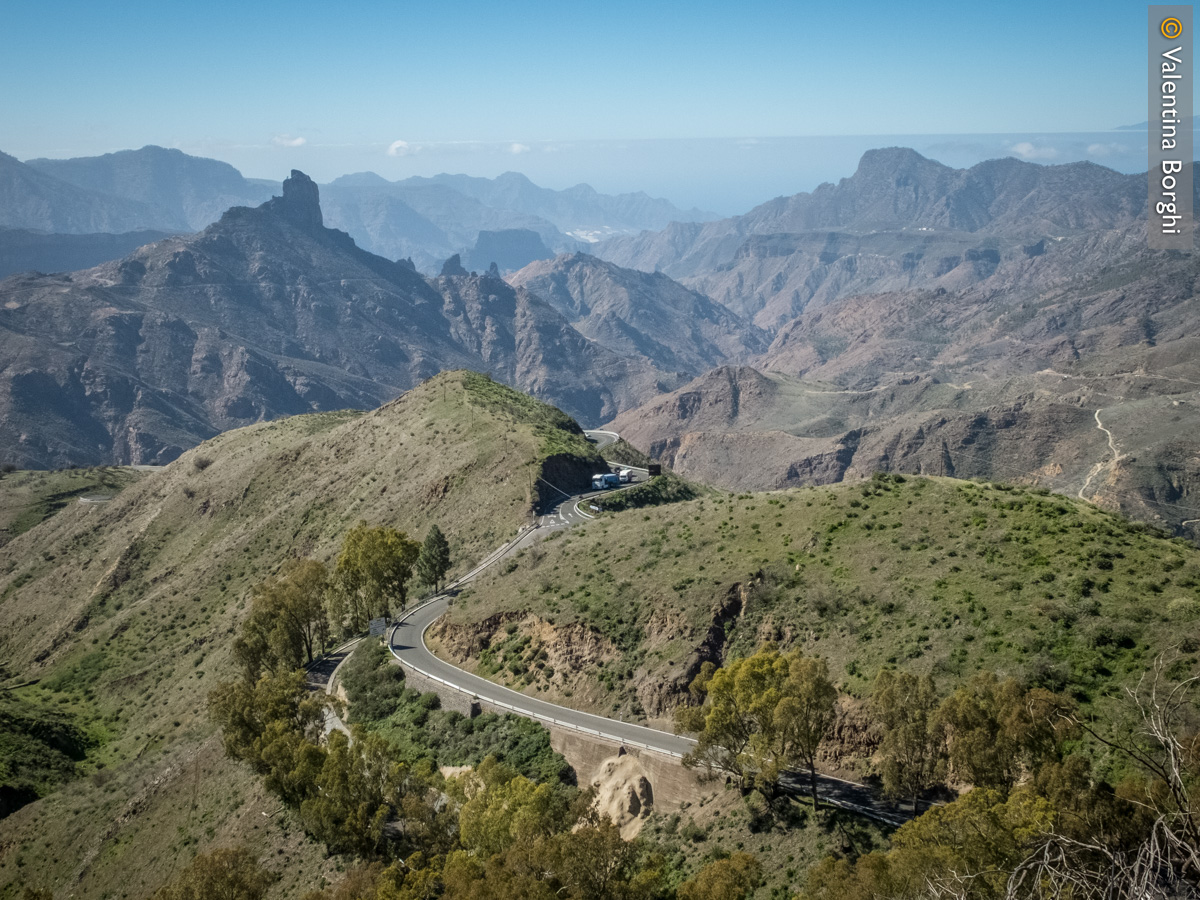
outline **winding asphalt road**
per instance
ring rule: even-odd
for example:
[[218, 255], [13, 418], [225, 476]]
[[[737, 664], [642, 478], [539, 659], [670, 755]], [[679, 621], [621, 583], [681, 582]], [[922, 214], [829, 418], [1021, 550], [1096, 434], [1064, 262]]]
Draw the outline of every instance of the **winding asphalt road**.
[[[543, 722], [680, 758], [697, 746], [694, 739], [545, 702], [499, 685], [469, 673], [435, 656], [424, 643], [424, 633], [450, 607], [455, 593], [493, 565], [548, 537], [555, 530], [582, 525], [593, 518], [587, 500], [612, 491], [588, 492], [574, 496], [549, 485], [564, 496], [553, 513], [541, 516], [537, 524], [524, 528], [513, 540], [491, 553], [474, 569], [448, 586], [446, 592], [407, 612], [388, 633], [388, 644], [393, 655], [405, 667], [491, 704]], [[823, 801], [896, 825], [907, 819], [897, 808], [874, 797], [868, 786], [820, 775], [817, 790]], [[586, 431], [599, 450], [618, 439], [613, 432]], [[785, 781], [784, 786], [797, 794], [807, 790], [807, 777], [798, 775]], [[636, 484], [648, 478], [646, 470], [632, 468]]]

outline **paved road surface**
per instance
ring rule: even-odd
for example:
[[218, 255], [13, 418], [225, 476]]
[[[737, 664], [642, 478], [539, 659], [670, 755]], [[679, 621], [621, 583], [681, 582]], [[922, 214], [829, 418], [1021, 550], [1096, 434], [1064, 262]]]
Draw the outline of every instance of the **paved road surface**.
[[[354, 638], [327, 655], [314, 660], [306, 669], [306, 684], [311, 691], [322, 691], [328, 694], [333, 692], [333, 677], [336, 671], [355, 649], [362, 638]], [[333, 730], [338, 730], [350, 737], [351, 731], [330, 706], [326, 705], [324, 709], [325, 720], [322, 734], [327, 737]]]
[[[404, 666], [498, 706], [547, 723], [680, 757], [696, 747], [693, 739], [552, 704], [509, 689], [469, 673], [433, 655], [423, 641], [424, 633], [449, 607], [457, 590], [476, 579], [485, 569], [562, 529], [585, 524], [593, 517], [586, 500], [610, 491], [599, 491], [570, 496], [565, 495], [553, 513], [541, 516], [536, 524], [523, 530], [516, 538], [494, 551], [470, 572], [447, 587], [447, 592], [407, 612], [387, 635], [391, 652]], [[877, 800], [867, 786], [819, 775], [818, 791], [823, 801], [868, 815], [891, 824], [901, 824], [906, 818], [895, 806]], [[798, 775], [783, 782], [786, 789], [796, 794], [807, 793], [807, 777]], [[602, 448], [618, 439], [615, 433], [590, 431], [585, 433]], [[646, 470], [633, 468], [636, 483], [647, 479]]]

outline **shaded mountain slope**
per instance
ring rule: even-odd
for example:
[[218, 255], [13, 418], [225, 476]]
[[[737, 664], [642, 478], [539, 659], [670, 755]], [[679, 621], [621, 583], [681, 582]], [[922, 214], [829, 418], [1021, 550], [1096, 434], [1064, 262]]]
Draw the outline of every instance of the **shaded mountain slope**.
[[245, 179], [233, 166], [216, 160], [192, 156], [179, 151], [150, 145], [137, 150], [126, 150], [95, 157], [64, 159], [35, 159], [27, 161], [29, 166], [63, 181], [89, 191], [142, 203], [171, 221], [180, 223], [180, 231], [198, 231], [217, 220], [224, 211], [232, 206], [260, 204], [272, 196], [274, 186]]
[[650, 274], [622, 268], [581, 252], [531, 264], [508, 278], [509, 283], [526, 288], [551, 304], [582, 334], [619, 354], [649, 358], [659, 369], [697, 374], [715, 366], [746, 360], [765, 349], [765, 334], [706, 296], [686, 288], [662, 274]]
[[48, 233], [23, 229], [0, 229], [0, 279], [12, 274], [34, 271], [44, 273], [66, 272], [92, 267], [124, 256], [145, 245], [169, 237], [167, 233], [156, 231], [139, 231], [116, 234], [107, 233], [79, 234]]
[[315, 410], [373, 406], [447, 368], [479, 368], [559, 403], [572, 413], [596, 422], [674, 385], [641, 361], [621, 358], [586, 340], [538, 298], [490, 278], [425, 279], [409, 268], [363, 251], [344, 233], [324, 228], [316, 184], [295, 171], [280, 196], [254, 210], [237, 206], [201, 234], [152, 244], [121, 260], [85, 272], [56, 276], [18, 276], [0, 283], [0, 441], [15, 462], [28, 467], [99, 462], [163, 462], [217, 432], [267, 418]]
[[166, 231], [188, 230], [185, 223], [149, 205], [135, 200], [102, 194], [76, 186], [26, 164], [4, 153], [0, 153], [0, 228], [29, 229], [36, 231], [81, 234], [101, 232], [118, 233], [147, 229]]

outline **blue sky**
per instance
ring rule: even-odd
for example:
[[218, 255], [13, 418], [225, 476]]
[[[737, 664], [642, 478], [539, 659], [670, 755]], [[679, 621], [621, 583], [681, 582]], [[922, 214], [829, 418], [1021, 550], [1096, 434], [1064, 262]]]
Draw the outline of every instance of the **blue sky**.
[[[0, 149], [20, 157], [89, 155], [153, 143], [228, 160], [249, 176], [278, 178], [295, 166], [322, 180], [369, 168], [389, 178], [447, 170], [489, 175], [514, 168], [556, 188], [587, 180], [602, 189], [664, 191], [672, 185], [670, 153], [629, 151], [656, 142], [696, 141], [701, 156], [722, 140], [822, 136], [1011, 135], [1013, 144], [1033, 143], [1035, 136], [1098, 131], [1145, 120], [1145, 6], [1131, 3], [860, 3], [852, 9], [798, 2], [416, 3], [146, 3], [4, 0], [6, 49], [0, 60]], [[712, 176], [723, 184], [738, 174], [735, 156]], [[782, 186], [788, 164], [785, 155], [761, 164], [775, 166]], [[707, 195], [700, 189], [676, 202], [700, 202]]]

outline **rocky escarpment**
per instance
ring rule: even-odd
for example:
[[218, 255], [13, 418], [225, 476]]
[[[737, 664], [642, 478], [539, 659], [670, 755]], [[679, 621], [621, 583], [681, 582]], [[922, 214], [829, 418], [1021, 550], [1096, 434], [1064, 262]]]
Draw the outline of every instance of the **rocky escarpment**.
[[656, 648], [683, 644], [695, 648], [669, 673], [650, 661], [629, 667], [623, 650], [599, 630], [576, 623], [555, 624], [553, 620], [523, 612], [497, 613], [476, 622], [453, 622], [449, 616], [439, 619], [428, 631], [429, 644], [437, 654], [463, 668], [519, 690], [536, 693], [561, 705], [607, 713], [623, 707], [636, 717], [668, 721], [678, 705], [690, 702], [689, 687], [705, 662], [722, 665], [729, 643], [749, 596], [747, 585], [733, 584], [713, 606], [708, 622], [699, 628], [667, 604], [656, 604], [638, 633], [644, 634], [648, 660]]
[[592, 476], [598, 472], [607, 472], [608, 468], [598, 454], [589, 459], [572, 454], [552, 454], [543, 460], [536, 482], [533, 486], [534, 497], [533, 508], [540, 513], [548, 513], [562, 501], [565, 494], [575, 494], [589, 489]]
[[594, 629], [577, 624], [556, 625], [551, 621], [524, 613], [501, 613], [473, 623], [454, 624], [446, 616], [440, 619], [427, 631], [427, 640], [436, 654], [465, 669], [515, 689], [535, 692], [550, 700], [581, 708], [608, 708], [607, 692], [596, 676], [607, 665], [619, 659], [620, 653], [611, 641]]
[[666, 607], [656, 607], [645, 626], [646, 644], [649, 649], [682, 641], [694, 647], [684, 660], [677, 673], [664, 677], [662, 671], [644, 666], [635, 673], [635, 688], [640, 705], [651, 717], [670, 717], [677, 706], [694, 702], [695, 698], [690, 696], [689, 687], [707, 661], [718, 667], [723, 664], [730, 636], [745, 608], [749, 595], [748, 586], [736, 582], [712, 606], [707, 626], [700, 631], [689, 625], [683, 617]]

